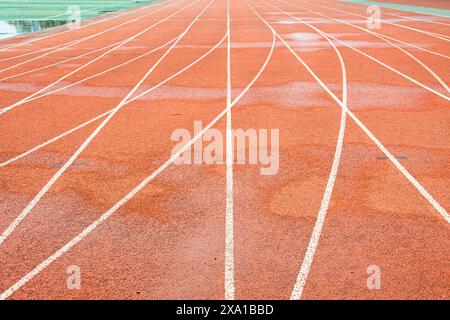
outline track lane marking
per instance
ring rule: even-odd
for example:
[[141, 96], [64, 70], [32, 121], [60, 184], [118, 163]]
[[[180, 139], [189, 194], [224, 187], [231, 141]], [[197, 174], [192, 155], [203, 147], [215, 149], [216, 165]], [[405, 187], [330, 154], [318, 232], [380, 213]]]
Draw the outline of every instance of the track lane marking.
[[[136, 91], [148, 77], [156, 68], [168, 55], [176, 45], [187, 33], [199, 18], [211, 5], [216, 0], [211, 0], [205, 7], [188, 26], [180, 36], [146, 73], [126, 96], [91, 134], [63, 165], [52, 177], [38, 193], [27, 206], [14, 220], [0, 236], [0, 245], [12, 234], [17, 227], [26, 217], [42, 198], [57, 181], [85, 149], [90, 143], [114, 116], [124, 105], [124, 104]], [[200, 1], [196, 1], [195, 5]]]
[[411, 82], [436, 95], [448, 101], [450, 101], [450, 97], [443, 94], [435, 90], [413, 78], [388, 65], [364, 52], [350, 45], [349, 45], [344, 41], [340, 40], [328, 33], [324, 32], [328, 37], [357, 52], [365, 56], [371, 60], [379, 64]]
[[[420, 65], [433, 77], [437, 80], [448, 93], [450, 93], [449, 88], [443, 79], [438, 75], [429, 67], [419, 59], [409, 52], [392, 42], [387, 39], [384, 39], [384, 35], [372, 31], [353, 24], [352, 23], [348, 23], [340, 19], [330, 17], [324, 14], [319, 13], [308, 9], [303, 9], [309, 12], [319, 15], [346, 25], [348, 25], [363, 31], [364, 32], [371, 34], [401, 51], [407, 55], [415, 61]], [[297, 8], [302, 8], [287, 1], [279, 0], [279, 2], [290, 5]], [[290, 13], [289, 16], [294, 17]]]
[[[338, 172], [344, 141], [346, 125], [346, 113], [345, 108], [341, 108], [341, 112], [339, 130], [333, 159], [329, 175], [312, 233], [299, 271], [290, 298], [292, 300], [299, 300], [301, 298], [317, 248], [325, 221]], [[261, 2], [270, 6], [306, 25], [322, 36], [328, 42], [335, 52], [340, 62], [342, 77], [342, 98], [340, 102], [347, 107], [348, 103], [348, 89], [347, 82], [346, 65], [340, 52], [333, 42], [320, 30], [314, 26], [293, 15], [288, 13], [280, 8], [265, 1]], [[261, 15], [246, 1], [246, 3], [263, 22]], [[274, 32], [270, 27], [268, 28]]]
[[[405, 19], [410, 19], [411, 22], [415, 21], [419, 21], [429, 23], [441, 25], [448, 26], [446, 27], [450, 26], [450, 24], [442, 22], [434, 21], [430, 20], [426, 20], [410, 16], [406, 16], [392, 13], [383, 13], [388, 15], [397, 17]], [[411, 21], [412, 20], [414, 21]]]
[[[190, 141], [156, 170], [154, 171], [148, 176], [138, 185], [133, 189], [95, 221], [57, 251], [33, 269], [8, 289], [0, 295], [0, 300], [5, 300], [29, 281], [33, 279], [37, 275], [86, 237], [113, 214], [130, 200], [149, 183], [161, 173], [181, 155], [185, 151], [189, 148], [225, 115], [228, 109], [226, 107], [219, 115], [206, 126]], [[265, 70], [272, 56], [275, 47], [276, 39], [275, 34], [272, 32], [272, 45], [265, 61], [256, 75], [251, 81], [231, 103], [231, 108], [239, 102], [240, 100], [254, 84]]]
[[121, 42], [122, 40], [112, 44], [84, 53], [80, 55], [63, 60], [47, 65], [30, 70], [20, 73], [16, 73], [13, 75], [2, 78], [0, 78], [0, 82], [25, 75], [28, 74], [45, 69], [61, 64], [74, 60], [76, 60], [93, 53], [99, 52], [111, 47]]
[[230, 0], [227, 0], [227, 72], [226, 95], [226, 179], [226, 197], [225, 220], [225, 300], [234, 300], [235, 295], [234, 272], [234, 218], [233, 187], [233, 158], [234, 160], [232, 141], [232, 127], [231, 96], [231, 41], [230, 18]]
[[164, 22], [177, 15], [181, 12], [189, 8], [198, 2], [198, 0], [180, 9], [160, 20], [141, 31], [137, 33], [132, 36], [120, 41], [117, 45], [93, 59], [84, 64], [72, 71], [68, 73], [41, 89], [13, 104], [6, 107], [0, 108], [0, 115], [4, 114], [4, 113], [16, 108], [30, 101], [34, 97], [38, 95], [46, 90], [59, 83], [76, 73], [92, 64], [101, 59], [110, 53], [114, 51], [133, 40], [152, 29], [158, 25]]
[[[380, 19], [372, 18], [383, 24], [386, 24], [391, 25], [410, 30], [430, 36], [447, 42], [450, 42], [450, 36], [445, 35], [427, 31], [406, 26], [399, 24], [386, 21], [382, 19]], [[342, 12], [347, 14], [367, 19], [367, 17], [362, 15], [356, 14], [356, 13], [338, 9], [318, 4], [317, 5], [317, 1], [315, 5], [326, 8], [336, 11]]]
[[[424, 48], [420, 46], [414, 44], [408, 43], [393, 37], [388, 36], [384, 34], [370, 30], [372, 33], [384, 38], [389, 39], [409, 47], [415, 48], [415, 49], [429, 53], [446, 59], [450, 59], [450, 56]], [[328, 18], [329, 19], [339, 19], [337, 18], [332, 18], [332, 17], [319, 12], [308, 9], [304, 9], [308, 11]], [[339, 18], [340, 22], [341, 23], [350, 25], [356, 27], [356, 25], [349, 22], [345, 22], [344, 20], [340, 19]], [[291, 3], [292, 6], [297, 6]], [[363, 30], [368, 31], [368, 28]]]
[[[64, 137], [83, 128], [96, 121], [106, 116], [112, 112], [115, 109], [113, 108], [88, 120], [71, 129], [60, 134], [18, 155], [10, 159], [0, 163], [0, 167], [3, 167], [23, 158], [48, 145], [59, 140]], [[176, 77], [183, 72], [189, 69], [196, 64], [205, 58], [215, 50], [226, 38], [226, 33], [222, 39], [216, 45], [212, 47], [205, 53], [188, 65], [179, 71], [159, 83], [151, 88], [144, 91], [138, 95], [128, 100], [124, 105], [126, 105], [138, 100], [166, 83]], [[154, 49], [150, 52], [146, 53], [145, 55], [160, 49], [170, 43], [176, 40], [178, 36], [177, 37], [165, 44], [159, 47]], [[104, 73], [111, 71], [112, 67], [110, 69], [103, 72]], [[119, 66], [115, 66], [114, 68], [121, 67]], [[131, 60], [140, 58], [137, 57]], [[95, 77], [100, 75], [98, 73]], [[86, 79], [81, 81], [86, 81]], [[129, 63], [130, 61], [126, 62]]]
[[[435, 199], [409, 172], [372, 133], [359, 119], [349, 108], [342, 104], [340, 100], [336, 96], [323, 82], [314, 72], [297, 54], [292, 48], [267, 21], [263, 19], [264, 23], [269, 26], [280, 40], [297, 60], [302, 64], [305, 68], [317, 82], [330, 96], [341, 108], [345, 109], [347, 114], [375, 144], [393, 164], [404, 176], [419, 192], [425, 199], [441, 216], [448, 223], [450, 223], [450, 216], [446, 210]], [[325, 32], [321, 31], [328, 37], [336, 39]]]
[[413, 78], [388, 65], [368, 54], [350, 45], [349, 45], [344, 41], [340, 40], [333, 36], [327, 33], [327, 36], [347, 47], [354, 51], [355, 51], [363, 55], [373, 61], [390, 70], [400, 76], [419, 86], [428, 91], [448, 101], [450, 101], [450, 97], [439, 92], [435, 90]]
[[[118, 69], [133, 62], [151, 54], [165, 47], [176, 40], [180, 36], [177, 36], [171, 40], [143, 54], [122, 63], [104, 70], [100, 72], [66, 85], [48, 92], [43, 93], [39, 95], [32, 97], [25, 102], [28, 103], [53, 94], [60, 92], [77, 85], [110, 72], [114, 70]], [[0, 111], [1, 113], [1, 108]]]

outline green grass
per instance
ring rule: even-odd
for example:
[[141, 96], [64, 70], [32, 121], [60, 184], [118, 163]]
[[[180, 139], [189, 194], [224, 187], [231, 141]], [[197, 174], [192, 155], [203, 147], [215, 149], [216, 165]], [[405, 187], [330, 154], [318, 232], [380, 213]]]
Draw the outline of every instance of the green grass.
[[41, 20], [47, 18], [51, 20], [59, 20], [64, 21], [67, 17], [67, 10], [70, 5], [76, 5], [80, 7], [82, 20], [100, 15], [106, 12], [115, 11], [128, 8], [132, 8], [137, 6], [141, 6], [152, 2], [153, 0], [73, 0], [17, 0], [13, 1], [7, 0], [0, 0], [0, 20]]

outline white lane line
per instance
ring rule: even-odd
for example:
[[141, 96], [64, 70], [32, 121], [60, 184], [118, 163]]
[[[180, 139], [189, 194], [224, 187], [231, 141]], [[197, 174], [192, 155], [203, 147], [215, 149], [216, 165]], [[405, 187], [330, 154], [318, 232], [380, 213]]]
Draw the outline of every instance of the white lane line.
[[[72, 87], [85, 82], [92, 79], [100, 76], [122, 67], [142, 58], [151, 54], [163, 48], [172, 43], [178, 39], [180, 35], [171, 40], [143, 54], [119, 64], [104, 70], [98, 73], [96, 73], [90, 76], [64, 86], [41, 94], [28, 99], [27, 99], [26, 103], [28, 103], [53, 94], [58, 93]], [[2, 110], [0, 109], [0, 115]]]
[[327, 36], [347, 47], [354, 51], [355, 51], [363, 55], [373, 61], [392, 71], [398, 75], [421, 87], [426, 90], [448, 101], [450, 101], [450, 97], [439, 92], [422, 83], [411, 77], [388, 65], [370, 55], [369, 55], [362, 51], [348, 44], [344, 41], [340, 40], [333, 36], [329, 34], [327, 34]]
[[[0, 236], [0, 245], [1, 245], [31, 211], [42, 198], [61, 176], [72, 164], [90, 143], [106, 125], [119, 110], [123, 107], [125, 103], [136, 91], [155, 69], [168, 55], [176, 45], [186, 34], [203, 13], [208, 9], [215, 0], [212, 0], [195, 18], [188, 26], [181, 35], [146, 73], [126, 96], [103, 121], [82, 144], [70, 158], [66, 162], [52, 177], [27, 206], [14, 220]], [[199, 1], [193, 2], [198, 3]]]
[[70, 29], [63, 31], [55, 30], [54, 33], [40, 37], [31, 39], [27, 41], [16, 43], [13, 45], [6, 47], [1, 47], [0, 52], [8, 50], [32, 43], [36, 42], [57, 36], [70, 32], [76, 31], [82, 29], [104, 22], [106, 22], [128, 15], [136, 12], [141, 10], [148, 9], [154, 7], [159, 6], [166, 3], [166, 1], [161, 2], [157, 2], [154, 4], [142, 7], [138, 7], [112, 16], [108, 15], [103, 19], [100, 19], [88, 24], [84, 24], [77, 29]]
[[[332, 194], [339, 167], [342, 152], [346, 121], [346, 113], [345, 109], [342, 109], [341, 115], [339, 132], [334, 156], [332, 166], [320, 207], [307, 249], [297, 277], [296, 282], [292, 291], [290, 299], [293, 300], [300, 300], [304, 289], [319, 241], [324, 224]], [[342, 102], [346, 104], [346, 101]]]
[[[407, 29], [413, 31], [433, 37], [448, 42], [450, 42], [449, 36], [441, 34], [436, 33], [414, 28], [399, 24], [383, 20], [384, 19], [380, 19], [372, 18], [383, 24], [392, 25], [401, 28]], [[360, 15], [355, 13], [326, 6], [315, 3], [315, 5], [326, 8], [336, 11], [342, 12], [350, 15], [360, 17], [366, 19], [367, 19], [367, 16]]]
[[411, 77], [388, 65], [379, 60], [352, 46], [347, 44], [345, 41], [340, 40], [333, 36], [327, 33], [326, 32], [327, 37], [328, 37], [357, 52], [365, 56], [371, 60], [392, 71], [398, 75], [417, 85], [430, 92], [448, 101], [450, 101], [450, 97], [439, 92], [426, 85]]
[[[38, 145], [10, 159], [0, 163], [0, 167], [4, 167], [37, 151], [48, 145], [61, 139], [66, 136], [71, 134], [106, 116], [112, 112], [115, 109], [113, 108], [81, 124], [50, 139], [45, 142]], [[226, 33], [223, 38], [214, 46], [198, 58], [188, 65], [182, 69], [171, 76], [162, 81], [156, 85], [148, 89], [136, 96], [128, 100], [124, 105], [129, 104], [137, 100], [155, 90], [179, 75], [192, 67], [205, 58], [215, 50], [226, 38]], [[151, 52], [158, 50], [170, 43], [176, 40], [179, 36], [169, 42], [157, 48], [152, 50]]]
[[414, 17], [410, 16], [405, 16], [397, 14], [391, 13], [383, 13], [392, 16], [394, 16], [400, 18], [412, 20], [416, 21], [420, 21], [422, 22], [435, 24], [447, 26], [450, 26], [450, 24], [447, 23], [430, 20], [427, 20]]
[[227, 108], [226, 117], [226, 189], [225, 232], [225, 300], [234, 300], [235, 295], [234, 272], [234, 244], [233, 199], [233, 157], [234, 159], [232, 141], [232, 120], [231, 105], [232, 101], [231, 94], [231, 55], [230, 51], [231, 45], [230, 14], [230, 0], [227, 0], [227, 71], [226, 104]]
[[110, 53], [114, 51], [133, 40], [152, 29], [158, 25], [166, 21], [175, 16], [181, 12], [194, 5], [197, 2], [193, 2], [162, 19], [141, 31], [126, 39], [119, 42], [119, 44], [117, 45], [93, 59], [61, 77], [43, 88], [15, 103], [6, 107], [0, 108], [0, 115], [4, 114], [4, 113], [24, 104], [30, 101], [34, 97], [66, 79], [76, 73], [82, 70], [92, 64], [101, 59]]
[[[372, 34], [394, 41], [409, 47], [422, 51], [441, 57], [446, 59], [450, 59], [450, 56], [424, 48], [420, 46], [410, 43], [405, 42], [396, 38], [385, 35], [371, 30]], [[328, 18], [336, 20], [337, 18], [335, 19], [331, 17], [321, 13], [307, 9], [302, 8], [304, 7], [299, 7], [303, 9]], [[340, 23], [342, 23], [356, 27], [356, 25], [345, 21], [340, 19], [339, 18]], [[297, 6], [291, 3], [289, 4], [296, 7], [297, 7], [299, 6]], [[367, 29], [364, 30], [367, 31]]]
[[[321, 233], [324, 225], [335, 183], [339, 167], [343, 147], [346, 124], [346, 113], [345, 108], [342, 108], [340, 122], [339, 131], [333, 160], [330, 172], [315, 223], [306, 252], [297, 277], [290, 299], [293, 300], [300, 300], [303, 292], [320, 238]], [[287, 12], [278, 7], [263, 1], [267, 5], [304, 24], [311, 28], [322, 36], [331, 46], [335, 52], [340, 62], [342, 77], [342, 97], [341, 104], [347, 107], [348, 99], [348, 92], [346, 66], [343, 58], [340, 52], [333, 42], [320, 30], [314, 26]], [[250, 8], [257, 14], [260, 19], [262, 18], [254, 8]], [[245, 2], [249, 5], [247, 1]]]
[[[420, 46], [410, 43], [405, 42], [396, 38], [391, 37], [371, 30], [371, 33], [380, 37], [394, 41], [409, 47], [441, 57], [446, 59], [450, 59], [450, 56], [424, 48]], [[315, 11], [307, 10], [321, 16], [326, 17], [333, 20], [338, 20], [340, 21], [338, 22], [356, 27], [358, 26], [351, 23], [343, 21], [345, 20], [336, 19], [318, 12]], [[368, 31], [368, 28], [363, 30]], [[290, 4], [290, 5], [295, 6], [294, 4]]]
[[[336, 147], [330, 172], [317, 216], [311, 236], [293, 289], [291, 295], [291, 300], [297, 300], [301, 299], [302, 295], [317, 248], [325, 221], [334, 187], [342, 154], [342, 149], [344, 145], [344, 141], [346, 118], [346, 113], [345, 108], [342, 108], [338, 137], [336, 143]], [[341, 66], [342, 80], [342, 98], [341, 102], [343, 106], [347, 107], [348, 96], [347, 93], [347, 74], [344, 59], [336, 46], [323, 32], [312, 25], [274, 5], [269, 4], [273, 8], [308, 26], [325, 38], [332, 47], [338, 57]], [[264, 1], [263, 3], [268, 4]], [[262, 17], [258, 14], [261, 19]]]
[[[409, 172], [388, 150], [356, 116], [353, 112], [344, 105], [342, 103], [336, 96], [323, 82], [314, 72], [297, 54], [287, 42], [263, 19], [264, 22], [272, 29], [280, 40], [297, 60], [302, 64], [318, 83], [335, 101], [341, 108], [344, 108], [347, 114], [375, 144], [405, 177], [419, 192], [438, 213], [450, 224], [450, 216], [448, 213], [434, 198]], [[327, 37], [337, 39], [324, 32], [323, 32]]]
[[[9, 297], [46, 268], [86, 237], [100, 225], [130, 200], [138, 193], [149, 183], [165, 170], [169, 166], [184, 152], [189, 148], [219, 121], [226, 113], [229, 108], [225, 108], [219, 115], [206, 126], [190, 141], [157, 169], [148, 176], [138, 185], [133, 189], [95, 221], [75, 237], [29, 272], [13, 285], [0, 295], [0, 300], [5, 300]], [[254, 84], [261, 75], [267, 66], [272, 56], [276, 41], [275, 34], [272, 34], [272, 45], [269, 53], [264, 63], [258, 72], [252, 80], [247, 86], [232, 102], [231, 107], [238, 103], [240, 100]]]
[[[419, 64], [433, 77], [439, 82], [448, 93], [450, 93], [449, 87], [447, 85], [434, 71], [419, 59], [412, 54], [396, 44], [392, 42], [387, 39], [384, 39], [384, 35], [375, 32], [347, 22], [340, 19], [336, 19], [320, 13], [311, 10], [305, 9], [307, 11], [324, 17], [343, 24], [348, 25], [363, 31], [364, 32], [371, 34], [385, 42], [401, 51], [407, 55]], [[287, 1], [279, 0], [281, 2], [292, 6], [298, 8], [302, 8]], [[290, 13], [289, 16], [294, 17]]]
[[10, 76], [4, 77], [5, 78], [0, 78], [0, 82], [32, 73], [39, 71], [71, 61], [79, 59], [90, 54], [102, 51], [120, 43], [122, 41], [119, 41], [112, 44], [84, 53], [80, 55], [63, 60], [50, 64], [27, 71], [20, 73], [16, 73]]
[[144, 15], [124, 22], [120, 24], [114, 26], [80, 39], [61, 44], [53, 47], [45, 48], [35, 51], [23, 54], [16, 56], [0, 59], [0, 63], [1, 62], [26, 56], [45, 51], [51, 50], [40, 55], [18, 63], [8, 67], [0, 69], [0, 74], [6, 71], [31, 62], [54, 53], [94, 38], [128, 24], [139, 20], [170, 7], [169, 5], [168, 7], [164, 7], [151, 12]]

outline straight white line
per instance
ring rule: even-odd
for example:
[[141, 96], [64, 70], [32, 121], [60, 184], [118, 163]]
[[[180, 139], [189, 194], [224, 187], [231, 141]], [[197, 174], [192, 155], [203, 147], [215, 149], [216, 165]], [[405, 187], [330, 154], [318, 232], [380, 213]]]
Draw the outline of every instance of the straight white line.
[[[176, 153], [171, 156], [167, 161], [156, 170], [148, 176], [138, 185], [95, 221], [70, 241], [57, 251], [25, 275], [21, 279], [0, 295], [0, 300], [4, 300], [11, 296], [15, 292], [41, 272], [86, 237], [100, 225], [136, 195], [141, 190], [161, 173], [183, 153], [188, 149], [226, 114], [228, 108], [225, 108], [217, 117], [206, 126], [189, 142]], [[267, 66], [272, 56], [275, 45], [275, 34], [272, 32], [272, 45], [266, 60], [256, 75], [243, 91], [233, 100], [232, 107], [239, 102], [239, 101], [254, 84], [261, 75]]]
[[320, 238], [321, 233], [324, 225], [326, 216], [334, 187], [335, 182], [339, 167], [342, 152], [346, 121], [346, 113], [345, 109], [342, 109], [339, 132], [334, 156], [331, 170], [321, 204], [306, 252], [301, 266], [290, 298], [292, 300], [297, 300], [301, 299], [306, 282], [314, 257]]
[[421, 87], [426, 90], [448, 101], [450, 101], [450, 97], [439, 92], [422, 83], [407, 75], [390, 66], [358, 49], [354, 47], [349, 45], [344, 41], [340, 40], [333, 36], [329, 34], [327, 34], [328, 37], [357, 52], [363, 55], [373, 61], [379, 64], [392, 71], [398, 75]]
[[[46, 96], [52, 95], [56, 93], [60, 92], [77, 85], [110, 72], [114, 70], [118, 69], [133, 62], [151, 54], [165, 47], [180, 37], [178, 36], [173, 39], [143, 54], [122, 63], [118, 65], [116, 65], [98, 73], [94, 74], [90, 76], [64, 86], [41, 94], [28, 99], [26, 102], [27, 103], [37, 100]], [[0, 111], [1, 113], [1, 108]]]
[[40, 67], [27, 71], [20, 73], [16, 73], [13, 75], [2, 78], [0, 78], [0, 82], [14, 78], [22, 76], [28, 74], [45, 69], [58, 65], [69, 62], [70, 61], [79, 59], [83, 57], [97, 52], [102, 51], [120, 43], [122, 40], [112, 44], [84, 53], [80, 55], [63, 60], [50, 64]]
[[168, 20], [179, 13], [194, 5], [196, 2], [192, 3], [180, 9], [155, 23], [141, 31], [126, 39], [119, 42], [119, 44], [86, 63], [82, 65], [76, 69], [66, 74], [50, 84], [17, 102], [9, 106], [0, 109], [0, 116], [6, 112], [16, 108], [30, 101], [34, 97], [35, 97], [49, 88], [61, 82], [76, 73], [80, 71], [114, 51], [133, 40], [152, 29], [156, 26]]
[[[350, 23], [348, 23], [340, 19], [336, 19], [328, 16], [311, 10], [305, 9], [307, 11], [327, 18], [340, 23], [351, 26], [360, 30], [367, 33], [371, 34], [401, 51], [407, 55], [419, 64], [433, 77], [439, 82], [448, 93], [450, 93], [449, 87], [447, 85], [434, 71], [419, 59], [409, 52], [405, 50], [396, 44], [386, 39], [384, 39], [384, 35], [377, 33], [372, 31]], [[292, 6], [298, 8], [302, 8], [287, 1], [279, 0], [281, 2]], [[290, 13], [289, 16], [294, 17]]]
[[[0, 167], [3, 167], [12, 163], [31, 154], [48, 145], [59, 140], [64, 137], [73, 133], [106, 116], [112, 112], [115, 109], [113, 108], [79, 125], [47, 141], [36, 146], [31, 149], [12, 158], [2, 163], [0, 163]], [[214, 46], [198, 58], [188, 65], [179, 71], [159, 83], [151, 88], [128, 100], [124, 105], [129, 104], [137, 100], [155, 90], [187, 70], [205, 58], [217, 48], [226, 38], [226, 33], [223, 38]], [[167, 45], [167, 43], [155, 49], [151, 51], [159, 50], [162, 47]], [[178, 36], [169, 42], [170, 43], [174, 41], [180, 36]], [[148, 53], [144, 54], [147, 55]]]
[[[391, 40], [404, 45], [430, 54], [444, 58], [448, 60], [450, 59], [450, 56], [437, 52], [422, 47], [414, 44], [405, 42], [396, 38], [391, 37], [383, 34], [372, 31], [372, 33], [377, 35], [380, 37]], [[326, 16], [315, 11], [310, 11], [320, 15], [321, 15], [330, 19], [334, 19], [332, 17]], [[341, 20], [340, 22], [346, 24], [351, 25], [356, 27], [356, 25]], [[291, 5], [295, 6], [292, 4], [291, 4]]]
[[398, 75], [421, 87], [426, 90], [448, 101], [450, 101], [450, 97], [443, 94], [433, 89], [428, 86], [409, 76], [388, 65], [377, 59], [354, 47], [349, 45], [344, 41], [340, 40], [333, 36], [329, 34], [327, 34], [327, 36], [347, 47], [365, 56], [375, 62], [392, 71]]
[[[17, 73], [13, 75], [0, 79], [0, 82], [28, 74], [45, 69], [68, 62], [74, 60], [78, 59], [93, 53], [98, 52], [111, 47], [121, 42], [119, 41], [104, 47], [82, 54], [78, 56], [67, 59], [41, 67], [20, 73]], [[390, 39], [397, 42], [410, 47], [435, 55], [442, 57], [446, 59], [450, 59], [450, 57], [418, 46], [412, 44], [406, 43], [398, 39], [393, 38], [388, 36], [377, 33], [372, 31], [372, 33], [376, 34], [384, 38]], [[308, 10], [309, 11], [328, 18], [333, 19], [333, 18], [326, 16], [314, 11]], [[360, 27], [340, 20], [340, 22], [359, 28]], [[295, 6], [293, 3], [289, 5]], [[365, 28], [364, 31], [368, 31]], [[334, 19], [335, 21], [339, 19]]]
[[[346, 125], [346, 110], [342, 107], [338, 137], [331, 169], [324, 193], [307, 249], [291, 295], [291, 300], [297, 300], [301, 298], [320, 238], [321, 233], [324, 225], [338, 171], [341, 157]], [[341, 66], [342, 80], [342, 105], [347, 107], [348, 98], [346, 66], [343, 58], [340, 52], [332, 41], [320, 30], [314, 26], [291, 14], [274, 5], [269, 4], [270, 6], [308, 26], [321, 35], [332, 47], [338, 57]], [[261, 20], [263, 18], [257, 14]], [[266, 5], [269, 3], [263, 1]], [[251, 9], [256, 13], [255, 9]], [[247, 1], [245, 2], [249, 5]]]
[[[57, 30], [52, 34], [37, 38], [34, 38], [24, 42], [14, 43], [16, 44], [6, 47], [0, 48], [0, 52], [8, 50], [15, 48], [32, 43], [47, 39], [56, 36], [82, 29], [104, 22], [106, 22], [125, 16], [141, 10], [148, 9], [154, 7], [159, 6], [165, 3], [166, 1], [158, 2], [154, 4], [142, 7], [138, 7], [115, 15], [111, 17], [110, 15], [106, 15], [106, 18], [98, 20], [88, 24], [83, 25], [77, 29], [70, 29], [60, 32]], [[7, 38], [10, 39], [12, 38]]]
[[[353, 113], [353, 112], [344, 105], [342, 103], [336, 96], [323, 82], [314, 72], [297, 54], [281, 36], [263, 19], [264, 23], [269, 26], [280, 40], [297, 60], [301, 63], [319, 84], [335, 101], [340, 107], [345, 109], [347, 113], [352, 119], [386, 156], [393, 164], [420, 193], [439, 214], [450, 224], [450, 216], [448, 213], [432, 196], [407, 170], [384, 146], [372, 133]], [[337, 39], [324, 32], [325, 35], [330, 38]]]
[[[386, 39], [390, 39], [391, 40], [399, 43], [412, 48], [429, 53], [446, 59], [450, 59], [450, 57], [444, 54], [437, 52], [409, 43], [400, 40], [377, 32], [371, 31], [372, 34], [380, 36]], [[305, 9], [306, 10], [322, 16], [326, 17], [330, 19], [334, 19], [331, 17], [311, 10]], [[356, 25], [346, 22], [342, 20], [338, 20], [342, 23], [350, 25], [356, 27]], [[304, 9], [303, 7], [300, 7], [290, 3], [290, 5]], [[365, 29], [363, 30], [367, 31], [369, 30]]]
[[[391, 25], [410, 30], [430, 36], [436, 38], [440, 39], [447, 42], [450, 42], [449, 36], [441, 34], [436, 33], [414, 28], [399, 24], [386, 21], [382, 19], [378, 19], [374, 18], [374, 19], [383, 24], [386, 24]], [[365, 19], [368, 17], [351, 12], [330, 7], [322, 5], [316, 3], [316, 5], [322, 7], [330, 9], [335, 11], [339, 11], [350, 15], [361, 17]]]
[[442, 25], [446, 26], [450, 26], [450, 24], [436, 21], [422, 19], [410, 16], [405, 16], [397, 14], [389, 13], [383, 13], [392, 16], [398, 17], [400, 18], [412, 20], [424, 22], [429, 23]]
[[[125, 103], [135, 92], [155, 69], [167, 56], [181, 39], [185, 36], [192, 26], [206, 10], [210, 7], [214, 0], [212, 0], [196, 17], [188, 26], [181, 35], [147, 72], [127, 95], [114, 109], [107, 117], [91, 134], [68, 160], [52, 177], [33, 199], [0, 236], [0, 246], [23, 220], [48, 191], [56, 182], [59, 178], [72, 164], [90, 143], [119, 110], [123, 107]], [[199, 3], [197, 1], [193, 3]]]
[[233, 154], [232, 133], [231, 92], [231, 55], [230, 51], [231, 45], [230, 14], [230, 0], [227, 0], [227, 79], [226, 102], [227, 106], [226, 119], [226, 203], [225, 240], [225, 300], [234, 300], [235, 295], [234, 274], [234, 242], [233, 201]]
[[27, 60], [21, 62], [6, 68], [0, 70], [0, 74], [6, 71], [39, 59], [41, 58], [60, 51], [64, 49], [97, 37], [103, 34], [111, 31], [133, 22], [137, 21], [145, 17], [154, 14], [169, 7], [164, 7], [157, 10], [151, 12], [139, 17], [126, 21], [122, 23], [101, 31], [80, 39], [61, 44], [53, 47], [45, 48], [35, 51], [15, 56], [2, 59], [0, 59], [0, 62], [18, 58], [26, 56], [45, 51], [52, 50], [45, 53]]

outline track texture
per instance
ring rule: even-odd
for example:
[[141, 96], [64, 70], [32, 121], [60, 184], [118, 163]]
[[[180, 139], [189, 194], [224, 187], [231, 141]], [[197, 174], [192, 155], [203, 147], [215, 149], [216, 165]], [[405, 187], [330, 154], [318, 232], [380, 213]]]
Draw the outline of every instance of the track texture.
[[[420, 299], [449, 299], [450, 271], [450, 167], [450, 110], [448, 82], [450, 78], [450, 19], [382, 8], [380, 29], [367, 29], [367, 6], [331, 0], [310, 1], [290, 0], [183, 0], [152, 4], [101, 20], [87, 21], [80, 30], [57, 29], [49, 33], [9, 39], [0, 43], [0, 299]], [[237, 164], [229, 150], [230, 140], [224, 141], [224, 163], [174, 165], [172, 133], [181, 127], [193, 131], [194, 120], [221, 131], [224, 137], [230, 128], [280, 129], [279, 171], [275, 175], [261, 176], [259, 165]], [[75, 290], [67, 288], [68, 267], [75, 265], [81, 269], [81, 287]], [[369, 266], [378, 266], [381, 272], [381, 289], [368, 289]], [[191, 145], [201, 140], [205, 130], [191, 140]]]

